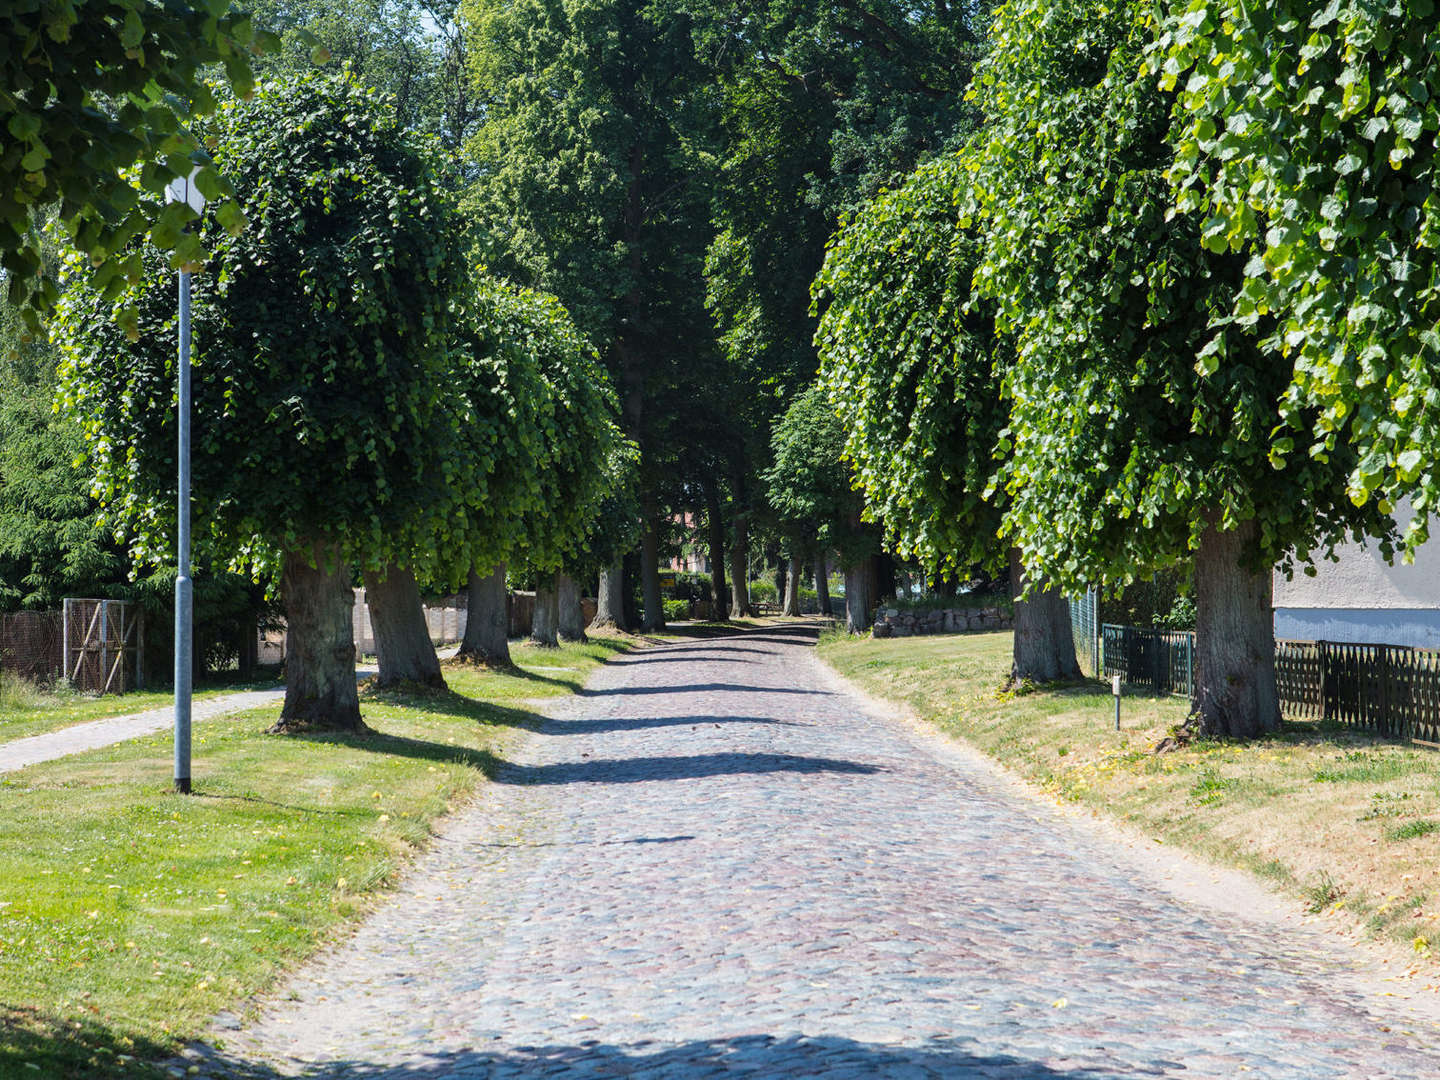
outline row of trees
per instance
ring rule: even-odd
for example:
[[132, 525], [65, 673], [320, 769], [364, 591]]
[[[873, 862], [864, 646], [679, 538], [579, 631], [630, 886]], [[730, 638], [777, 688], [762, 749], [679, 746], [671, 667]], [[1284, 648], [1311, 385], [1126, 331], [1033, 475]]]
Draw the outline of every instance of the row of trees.
[[[480, 658], [503, 656], [484, 631], [504, 618], [504, 598], [485, 587], [506, 561], [546, 576], [583, 557], [603, 499], [626, 479], [614, 397], [591, 349], [554, 298], [500, 283], [469, 260], [466, 224], [434, 179], [441, 171], [427, 142], [405, 129], [383, 97], [343, 72], [269, 81], [247, 101], [228, 99], [192, 129], [233, 187], [248, 225], [232, 235], [208, 215], [196, 224], [209, 263], [195, 280], [194, 509], [206, 560], [278, 575], [288, 627], [287, 690], [280, 726], [358, 726], [351, 615], [353, 566], [363, 570], [380, 652], [381, 680], [442, 681], [423, 618], [418, 581], [447, 588], [470, 582], [472, 619], [466, 650]], [[95, 484], [133, 551], [158, 559], [173, 548], [175, 301], [163, 258], [148, 247], [143, 273], [119, 289], [97, 286], [71, 253], [54, 328], [63, 353], [58, 400], [83, 425]], [[117, 308], [136, 313], [137, 340], [127, 341]]]
[[[896, 546], [936, 565], [964, 565], [1002, 537], [1016, 575], [1033, 574], [1029, 596], [1043, 603], [1049, 589], [1122, 584], [1183, 557], [1193, 557], [1198, 659], [1196, 709], [1201, 733], [1245, 737], [1278, 726], [1271, 607], [1271, 567], [1301, 567], [1345, 538], [1398, 539], [1392, 510], [1407, 495], [1418, 512], [1405, 541], [1420, 543], [1436, 488], [1431, 456], [1438, 406], [1429, 161], [1436, 129], [1429, 76], [1407, 74], [1435, 20], [1416, 11], [1330, 8], [1320, 15], [1275, 5], [1182, 4], [1158, 25], [1152, 5], [1017, 0], [995, 13], [990, 48], [968, 95], [982, 114], [977, 132], [958, 152], [931, 163], [858, 213], [836, 240], [817, 285], [824, 386], [848, 422], [848, 448], [875, 514]], [[1059, 668], [1073, 666], [1066, 633], [1057, 631]]]

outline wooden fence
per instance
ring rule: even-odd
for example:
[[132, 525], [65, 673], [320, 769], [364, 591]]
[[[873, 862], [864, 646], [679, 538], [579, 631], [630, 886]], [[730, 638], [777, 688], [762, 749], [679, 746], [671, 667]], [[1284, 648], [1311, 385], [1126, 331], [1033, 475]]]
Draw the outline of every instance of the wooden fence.
[[[1282, 714], [1292, 718], [1333, 721], [1385, 737], [1416, 740], [1440, 745], [1440, 652], [1395, 645], [1343, 642], [1277, 640], [1275, 656], [1277, 690]], [[1103, 666], [1105, 675], [1120, 674], [1124, 681], [1164, 693], [1194, 693], [1194, 635], [1106, 624], [1102, 630]]]

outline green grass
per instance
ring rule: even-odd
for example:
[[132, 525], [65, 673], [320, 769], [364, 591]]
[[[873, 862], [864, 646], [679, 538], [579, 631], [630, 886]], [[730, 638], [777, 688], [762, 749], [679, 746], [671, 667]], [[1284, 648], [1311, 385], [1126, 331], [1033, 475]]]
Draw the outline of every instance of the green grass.
[[1316, 910], [1343, 912], [1380, 939], [1413, 945], [1420, 963], [1430, 956], [1419, 944], [1440, 932], [1440, 755], [1401, 743], [1381, 740], [1334, 725], [1287, 721], [1277, 734], [1250, 742], [1200, 741], [1174, 753], [1156, 754], [1153, 747], [1186, 717], [1188, 701], [1129, 692], [1122, 700], [1122, 731], [1114, 731], [1114, 703], [1107, 686], [1094, 682], [1027, 689], [1025, 693], [1000, 691], [1010, 665], [1011, 635], [1000, 633], [875, 640], [832, 634], [822, 637], [819, 654], [835, 668], [875, 695], [899, 702], [936, 727], [977, 747], [1057, 797], [1135, 826], [1146, 834], [1264, 877]]
[[[101, 696], [89, 695], [63, 689], [48, 691], [9, 676], [0, 675], [0, 743], [59, 730], [82, 722], [142, 712], [170, 705], [173, 701], [172, 690], [141, 691]], [[195, 701], [253, 689], [278, 686], [272, 681], [205, 687], [194, 692]]]
[[435, 819], [472, 794], [492, 771], [517, 731], [539, 721], [523, 700], [571, 693], [594, 667], [630, 643], [598, 638], [590, 644], [557, 649], [515, 648], [513, 671], [447, 666], [450, 691], [363, 692], [362, 712], [373, 733], [363, 737], [265, 735], [278, 709], [255, 710], [198, 728], [195, 740], [195, 796], [170, 793], [169, 735], [152, 736], [22, 770], [0, 779], [0, 1078], [149, 1076], [147, 1061], [163, 1057], [205, 1028], [211, 1017], [261, 991], [355, 918], [427, 841]]

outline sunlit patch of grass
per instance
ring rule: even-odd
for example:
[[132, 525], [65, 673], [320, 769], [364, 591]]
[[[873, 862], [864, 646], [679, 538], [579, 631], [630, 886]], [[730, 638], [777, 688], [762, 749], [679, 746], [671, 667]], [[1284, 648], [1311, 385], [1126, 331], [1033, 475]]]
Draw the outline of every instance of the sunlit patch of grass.
[[[196, 727], [193, 796], [171, 793], [169, 735], [156, 735], [21, 770], [0, 778], [0, 1003], [0, 1076], [104, 1077], [146, 1074], [145, 1060], [171, 1053], [216, 1013], [256, 994], [364, 910], [429, 839], [434, 821], [485, 783], [517, 729], [534, 725], [536, 714], [517, 706], [520, 697], [564, 693], [614, 649], [596, 644], [547, 651], [518, 649], [515, 673], [489, 673], [447, 669], [449, 691], [370, 691], [361, 702], [368, 735], [266, 736], [279, 705]], [[566, 668], [553, 685], [531, 679], [540, 665]]]
[[1186, 699], [1127, 692], [1122, 701], [1122, 731], [1114, 731], [1114, 703], [1107, 686], [1097, 682], [997, 696], [1010, 667], [1011, 635], [982, 633], [875, 640], [835, 634], [821, 638], [820, 656], [871, 693], [902, 703], [944, 732], [963, 738], [1057, 796], [1132, 823], [1151, 835], [1265, 877], [1310, 905], [1317, 889], [1335, 892], [1323, 909], [1341, 908], [1374, 933], [1408, 944], [1415, 935], [1440, 936], [1440, 905], [1425, 906], [1426, 884], [1440, 872], [1440, 757], [1431, 751], [1369, 737], [1332, 723], [1286, 722], [1277, 734], [1251, 742], [1198, 741], [1178, 751], [1156, 755], [1152, 749], [1189, 711]]

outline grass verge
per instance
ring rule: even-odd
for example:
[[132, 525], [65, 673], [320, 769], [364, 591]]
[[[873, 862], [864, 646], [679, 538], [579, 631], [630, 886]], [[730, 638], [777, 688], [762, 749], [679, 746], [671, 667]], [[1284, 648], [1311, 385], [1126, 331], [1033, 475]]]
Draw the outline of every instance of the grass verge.
[[902, 703], [943, 732], [963, 739], [1058, 797], [1137, 826], [1147, 834], [1266, 878], [1302, 900], [1312, 912], [1348, 913], [1371, 937], [1402, 945], [1414, 958], [1414, 971], [1433, 974], [1440, 936], [1440, 757], [1434, 752], [1372, 738], [1337, 727], [1288, 721], [1277, 735], [1252, 742], [1203, 742], [1157, 757], [1152, 749], [1188, 711], [1185, 699], [1134, 694], [1123, 698], [1121, 732], [1114, 731], [1114, 705], [1108, 687], [1095, 683], [1001, 693], [1011, 657], [1009, 632], [882, 640], [826, 635], [819, 655], [843, 675], [874, 695]]
[[170, 737], [160, 734], [24, 769], [0, 779], [0, 1078], [154, 1076], [152, 1063], [205, 1029], [211, 1017], [261, 991], [357, 916], [427, 841], [435, 820], [482, 785], [515, 733], [540, 720], [519, 699], [563, 694], [582, 684], [588, 671], [627, 643], [597, 639], [592, 644], [547, 650], [518, 647], [512, 671], [448, 668], [449, 692], [364, 692], [361, 709], [373, 733], [364, 737], [263, 735], [277, 710], [256, 710], [196, 728], [194, 796], [170, 794]]

